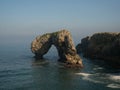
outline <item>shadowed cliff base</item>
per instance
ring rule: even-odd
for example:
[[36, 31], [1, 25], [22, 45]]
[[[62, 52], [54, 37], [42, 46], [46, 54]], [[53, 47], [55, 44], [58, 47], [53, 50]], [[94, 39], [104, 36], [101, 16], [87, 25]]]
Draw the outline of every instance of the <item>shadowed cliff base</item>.
[[90, 36], [88, 36], [82, 39], [80, 45], [79, 43], [76, 47], [78, 53], [83, 53], [84, 57], [93, 58], [91, 59], [96, 59], [105, 60], [103, 61], [107, 62], [107, 64], [114, 66], [112, 67], [120, 68], [120, 35], [119, 31], [118, 33], [114, 33], [105, 32], [101, 33], [95, 33], [94, 35]]
[[52, 45], [54, 45], [56, 48], [58, 52], [59, 57], [60, 57], [59, 61], [62, 62], [66, 63], [65, 64], [65, 66], [70, 67], [78, 67], [82, 68], [83, 66], [82, 61], [79, 55], [78, 55], [72, 39], [72, 37], [69, 31], [65, 30], [61, 30], [61, 31], [51, 33], [47, 33], [43, 35], [38, 36], [32, 41], [31, 45], [31, 49], [33, 53], [34, 53], [36, 58], [43, 58], [44, 55], [48, 52]]

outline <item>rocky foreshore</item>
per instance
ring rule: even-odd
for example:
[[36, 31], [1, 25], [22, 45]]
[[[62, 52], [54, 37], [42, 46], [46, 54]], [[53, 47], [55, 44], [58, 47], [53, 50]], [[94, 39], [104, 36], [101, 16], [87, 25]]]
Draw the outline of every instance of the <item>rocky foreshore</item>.
[[59, 57], [61, 58], [58, 60], [65, 63], [65, 66], [70, 67], [83, 67], [82, 61], [79, 55], [78, 55], [72, 39], [72, 37], [69, 31], [65, 30], [61, 30], [61, 31], [50, 33], [45, 33], [47, 34], [37, 36], [32, 42], [31, 47], [32, 52], [34, 53], [36, 58], [43, 58], [44, 55], [48, 52], [52, 45], [54, 45], [56, 48], [58, 52]]
[[80, 45], [79, 43], [76, 47], [78, 53], [82, 53], [84, 57], [86, 57], [94, 59], [98, 59], [103, 60], [116, 67], [119, 67], [120, 69], [120, 32], [116, 33], [102, 32], [104, 33], [96, 33], [91, 36], [88, 36], [82, 39]]

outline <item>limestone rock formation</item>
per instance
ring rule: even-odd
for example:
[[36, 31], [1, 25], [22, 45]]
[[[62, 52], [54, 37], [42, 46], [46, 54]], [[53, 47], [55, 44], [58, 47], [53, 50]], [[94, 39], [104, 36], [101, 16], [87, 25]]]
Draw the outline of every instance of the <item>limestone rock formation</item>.
[[66, 64], [66, 66], [75, 67], [83, 67], [81, 58], [79, 56], [76, 51], [72, 38], [72, 37], [69, 31], [65, 30], [61, 30], [61, 31], [51, 33], [47, 33], [41, 36], [37, 36], [33, 41], [31, 45], [31, 49], [33, 53], [34, 53], [36, 58], [42, 58], [49, 50], [52, 44], [53, 45], [56, 47], [56, 48], [58, 52], [59, 57], [60, 57], [59, 61], [67, 63]]
[[109, 63], [110, 63], [117, 67], [120, 67], [120, 33], [113, 33], [106, 32], [102, 33], [97, 33], [93, 35], [90, 37], [88, 36], [82, 39], [80, 45], [79, 43], [76, 47], [78, 53], [83, 53], [84, 56], [87, 57], [96, 59], [100, 59], [108, 62]]

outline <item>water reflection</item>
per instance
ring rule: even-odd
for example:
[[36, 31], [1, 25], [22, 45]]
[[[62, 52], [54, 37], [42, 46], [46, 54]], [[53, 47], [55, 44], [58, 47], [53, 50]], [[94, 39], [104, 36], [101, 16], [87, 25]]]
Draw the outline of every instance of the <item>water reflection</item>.
[[32, 66], [32, 72], [33, 88], [35, 88], [37, 90], [72, 90], [77, 90], [75, 89], [81, 90], [79, 89], [85, 90], [89, 89], [91, 90], [95, 90], [99, 88], [103, 90], [112, 90], [112, 88], [120, 88], [119, 77], [119, 72], [116, 70], [111, 69], [113, 68], [109, 68], [103, 65], [106, 63], [95, 60], [90, 60], [82, 57], [83, 62], [85, 67], [84, 68], [80, 70], [81, 69], [73, 69], [64, 67], [64, 65], [58, 62], [56, 57], [51, 57], [48, 59], [49, 58], [39, 59], [33, 59]]
[[74, 82], [73, 84], [74, 80], [74, 73], [78, 72], [79, 71], [80, 73], [80, 70], [76, 69], [70, 69], [63, 66], [64, 65], [56, 61], [54, 61], [47, 59], [40, 59], [38, 60], [34, 60], [33, 63], [32, 69], [32, 73], [34, 84], [35, 86], [41, 90], [49, 90], [47, 89], [52, 90], [75, 90], [75, 86], [77, 88], [76, 84]]
[[32, 63], [32, 66], [43, 66], [49, 64], [48, 60], [43, 58], [44, 59], [34, 59]]

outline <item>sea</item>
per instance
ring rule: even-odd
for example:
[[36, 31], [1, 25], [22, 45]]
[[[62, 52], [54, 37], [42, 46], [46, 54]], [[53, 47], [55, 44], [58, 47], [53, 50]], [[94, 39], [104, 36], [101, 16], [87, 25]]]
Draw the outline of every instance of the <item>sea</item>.
[[58, 62], [59, 56], [58, 56], [56, 48], [52, 46], [48, 53], [44, 55], [44, 59], [35, 60], [34, 55], [30, 50], [31, 42], [35, 37], [29, 37], [25, 36], [27, 37], [11, 37], [5, 38], [7, 37], [2, 37], [0, 40], [0, 90], [120, 90], [120, 69], [116, 69], [110, 66], [102, 60], [94, 60], [86, 58], [83, 57], [82, 54], [78, 54], [81, 56], [84, 66], [82, 69], [64, 67], [63, 63]]

